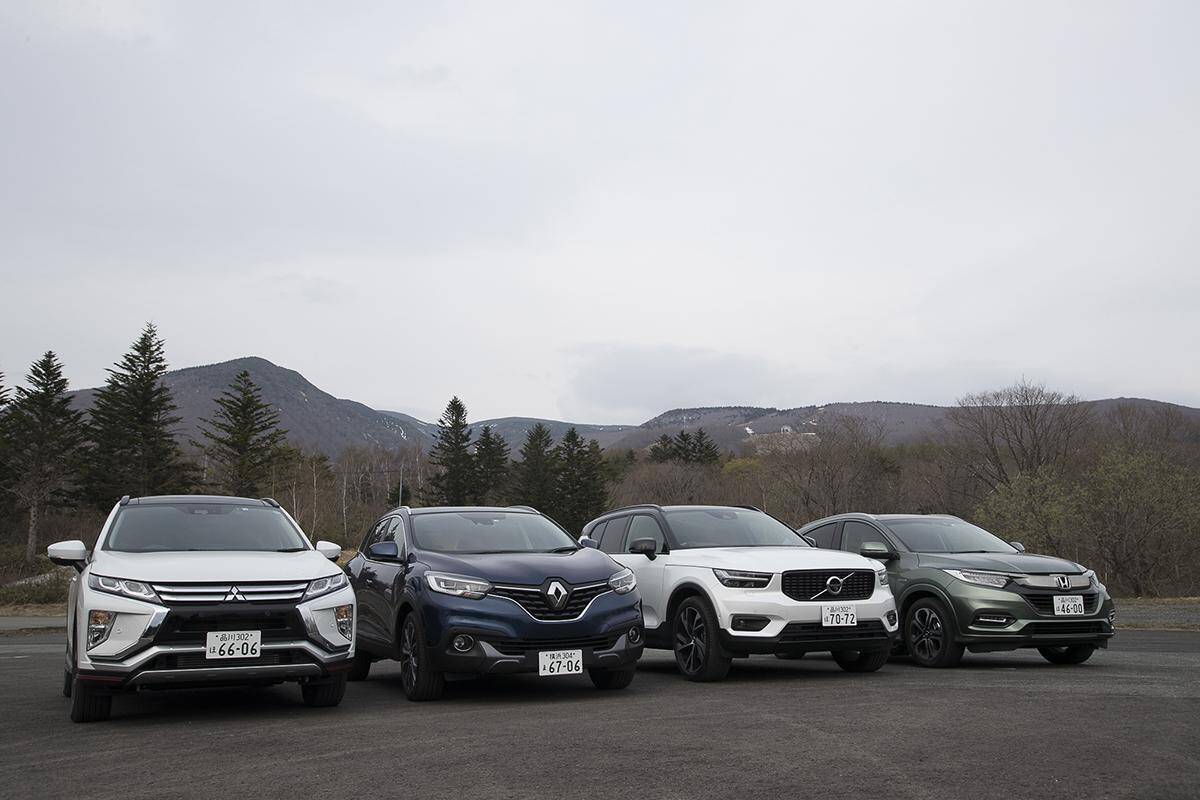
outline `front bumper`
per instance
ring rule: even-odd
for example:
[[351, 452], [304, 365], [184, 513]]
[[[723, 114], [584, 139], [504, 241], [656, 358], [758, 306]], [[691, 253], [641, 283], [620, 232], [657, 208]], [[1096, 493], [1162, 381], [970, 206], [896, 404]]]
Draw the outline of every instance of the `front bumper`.
[[[776, 574], [765, 589], [736, 589], [720, 586], [710, 593], [720, 630], [719, 637], [723, 648], [732, 655], [874, 649], [890, 647], [899, 632], [899, 623], [894, 598], [886, 586], [876, 586], [869, 597], [858, 600], [839, 600], [835, 596], [823, 601], [799, 601], [781, 592], [781, 575]], [[854, 605], [859, 625], [850, 628], [822, 626], [822, 605]], [[735, 623], [746, 618], [766, 618], [767, 624], [758, 631], [737, 630]]]
[[[1095, 599], [1085, 602], [1086, 614], [1078, 616], [1056, 616], [1049, 609], [1041, 611], [1027, 597], [1036, 593], [986, 587], [957, 582], [950, 595], [956, 619], [956, 638], [973, 652], [1001, 651], [1032, 647], [1048, 647], [1090, 643], [1103, 648], [1115, 634], [1115, 609], [1113, 601], [1100, 586], [1085, 591], [1095, 593]], [[1081, 594], [1077, 592], [1063, 591], [1058, 594]], [[1043, 597], [1053, 594], [1042, 592]]]
[[[160, 605], [89, 590], [82, 596], [78, 619], [86, 620], [90, 609], [104, 609], [118, 614], [106, 641], [88, 650], [84, 625], [76, 632], [74, 668], [77, 678], [114, 689], [270, 682], [285, 680], [319, 680], [351, 667], [355, 643], [338, 632], [334, 616], [335, 607], [356, 604], [350, 587], [301, 604], [267, 604], [240, 602], [206, 604]], [[207, 631], [261, 629], [260, 655], [253, 659], [206, 659]]]
[[[433, 668], [446, 673], [468, 675], [538, 672], [539, 651], [581, 649], [584, 669], [613, 669], [634, 664], [643, 655], [644, 635], [640, 600], [636, 591], [625, 595], [608, 592], [597, 597], [579, 619], [568, 621], [538, 621], [515, 603], [502, 598], [490, 597], [474, 600], [446, 596], [430, 597], [422, 608], [422, 622]], [[466, 652], [455, 651], [451, 643], [458, 635], [469, 635], [474, 641]], [[630, 631], [638, 629], [637, 641], [631, 641]]]

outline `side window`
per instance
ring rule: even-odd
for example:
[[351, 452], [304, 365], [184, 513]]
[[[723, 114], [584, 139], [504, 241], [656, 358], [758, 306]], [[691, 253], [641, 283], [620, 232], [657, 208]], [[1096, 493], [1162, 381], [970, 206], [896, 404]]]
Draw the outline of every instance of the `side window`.
[[587, 535], [598, 543], [602, 542], [605, 529], [608, 524], [607, 520], [594, 526], [586, 535]]
[[397, 516], [390, 519], [390, 523], [380, 540], [384, 541], [391, 540], [397, 544], [400, 556], [403, 557], [406, 553], [406, 547], [403, 522], [401, 517]]
[[876, 542], [887, 543], [887, 540], [881, 532], [869, 524], [848, 519], [844, 524], [842, 536], [841, 549], [848, 552], [858, 553], [863, 542]]
[[624, 535], [629, 524], [629, 517], [621, 517], [606, 521], [604, 535], [600, 542], [600, 549], [604, 552], [612, 554], [624, 552], [623, 547]]
[[377, 522], [367, 534], [364, 538], [363, 546], [362, 548], [364, 551], [374, 544], [381, 540], [383, 534], [386, 530], [391, 518], [386, 518]]
[[839, 523], [835, 522], [823, 525], [814, 529], [807, 534], [815, 541], [817, 547], [827, 549], [833, 549], [836, 534]]
[[664, 544], [665, 538], [662, 530], [656, 519], [647, 515], [636, 515], [632, 519], [622, 552], [627, 552], [630, 544], [639, 539], [648, 538], [656, 540], [656, 552], [664, 552]]

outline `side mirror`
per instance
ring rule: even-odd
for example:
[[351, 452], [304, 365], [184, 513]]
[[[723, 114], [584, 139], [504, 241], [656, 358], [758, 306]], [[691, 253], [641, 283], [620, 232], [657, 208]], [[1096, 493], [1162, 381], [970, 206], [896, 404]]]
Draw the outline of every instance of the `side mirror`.
[[810, 545], [814, 547], [818, 547], [816, 540], [812, 537], [807, 535], [802, 535], [802, 538]]
[[81, 572], [87, 563], [88, 551], [83, 542], [79, 540], [70, 540], [51, 544], [47, 549], [47, 555], [53, 563], [62, 566], [70, 566]]
[[860, 548], [859, 554], [865, 557], [872, 558], [885, 561], [895, 559], [897, 556], [887, 545], [881, 542], [863, 542]]
[[395, 541], [384, 541], [371, 544], [367, 551], [367, 556], [375, 560], [386, 561], [399, 561], [399, 547]]
[[1025, 546], [1019, 541], [1013, 541], [1009, 543], [1013, 547], [1019, 552], [1024, 553], [1026, 550]]
[[631, 553], [645, 555], [648, 559], [653, 560], [656, 558], [658, 546], [656, 541], [651, 538], [644, 538], [631, 541], [628, 550]]
[[333, 561], [337, 561], [340, 557], [342, 553], [342, 548], [335, 543], [327, 541], [318, 541], [315, 545], [315, 549], [329, 560]]
[[579, 540], [579, 544], [583, 547], [587, 548], [598, 549], [600, 543], [588, 536], [582, 536]]

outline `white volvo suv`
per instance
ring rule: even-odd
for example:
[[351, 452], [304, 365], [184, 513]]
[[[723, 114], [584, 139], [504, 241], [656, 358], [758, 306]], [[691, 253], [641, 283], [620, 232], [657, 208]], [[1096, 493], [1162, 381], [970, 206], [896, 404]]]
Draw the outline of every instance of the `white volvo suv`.
[[757, 509], [747, 507], [638, 505], [614, 511], [585, 525], [582, 544], [598, 547], [635, 573], [642, 600], [647, 648], [673, 649], [680, 672], [691, 681], [709, 681], [724, 678], [734, 658], [771, 653], [781, 658], [798, 658], [808, 651], [829, 651], [844, 671], [874, 672], [886, 662], [898, 630], [897, 614], [886, 571], [880, 563], [856, 554], [816, 548], [783, 523]]
[[335, 563], [342, 549], [332, 542], [310, 543], [297, 523], [274, 500], [208, 496], [122, 497], [107, 519], [90, 555], [82, 541], [58, 542], [47, 549], [52, 561], [79, 570], [70, 588], [64, 694], [71, 698], [71, 719], [78, 722], [108, 719], [113, 694], [124, 691], [222, 684], [264, 684], [298, 680], [306, 705], [331, 707], [341, 702], [354, 654], [355, 597], [344, 572]]

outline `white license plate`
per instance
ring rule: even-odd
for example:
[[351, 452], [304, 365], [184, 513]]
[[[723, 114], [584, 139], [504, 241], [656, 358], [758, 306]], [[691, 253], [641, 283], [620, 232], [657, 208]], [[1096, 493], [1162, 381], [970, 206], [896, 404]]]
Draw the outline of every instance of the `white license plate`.
[[1054, 614], [1061, 616], [1077, 616], [1085, 614], [1085, 607], [1082, 595], [1054, 595]]
[[539, 651], [539, 676], [551, 676], [577, 674], [583, 673], [582, 656], [582, 650], [548, 651]]
[[256, 658], [260, 656], [261, 640], [261, 631], [228, 631], [208, 632], [206, 638], [206, 659], [233, 659]]
[[832, 626], [857, 626], [856, 607], [852, 604], [842, 604], [840, 605], [822, 605], [822, 625], [827, 627]]

